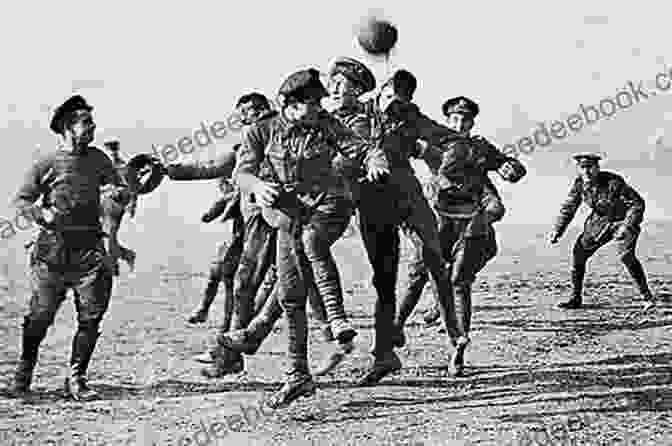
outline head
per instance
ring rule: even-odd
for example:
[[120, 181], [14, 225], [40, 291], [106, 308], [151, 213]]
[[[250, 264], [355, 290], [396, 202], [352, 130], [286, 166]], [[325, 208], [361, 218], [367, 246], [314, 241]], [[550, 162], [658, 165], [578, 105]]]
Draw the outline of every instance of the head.
[[475, 119], [479, 112], [479, 106], [472, 100], [463, 96], [449, 99], [442, 105], [442, 111], [446, 119], [446, 126], [450, 128], [456, 132], [465, 136], [469, 135], [475, 123]]
[[372, 72], [363, 64], [355, 59], [345, 57], [341, 57], [334, 60], [331, 65], [328, 72], [329, 78], [328, 85], [328, 89], [331, 101], [338, 108], [351, 107], [357, 104], [360, 96], [365, 93], [375, 89], [375, 78]]
[[109, 139], [104, 142], [104, 148], [110, 152], [114, 153], [119, 152], [120, 148], [120, 144], [119, 140], [115, 139]]
[[257, 121], [265, 114], [271, 110], [270, 101], [261, 93], [254, 92], [242, 96], [238, 101], [236, 105], [236, 110], [239, 114], [241, 118], [241, 122], [245, 125], [249, 125]]
[[384, 110], [393, 102], [398, 101], [398, 102], [407, 103], [412, 101], [414, 93], [417, 87], [417, 80], [413, 74], [406, 70], [401, 69], [395, 72], [392, 77], [385, 82], [382, 87], [378, 99], [380, 107]]
[[93, 107], [88, 104], [81, 96], [77, 95], [72, 97], [56, 109], [50, 125], [51, 130], [62, 136], [66, 143], [71, 146], [77, 148], [87, 147], [92, 142], [94, 138], [96, 127], [92, 114]]
[[305, 98], [300, 100], [298, 99], [290, 98], [283, 107], [283, 114], [289, 121], [294, 122], [312, 123], [316, 121], [321, 111], [323, 110], [320, 99], [315, 97], [311, 98]]
[[578, 158], [577, 161], [577, 169], [581, 178], [586, 182], [593, 182], [597, 177], [600, 171], [599, 160], [592, 158]]
[[285, 80], [279, 90], [278, 99], [282, 109], [283, 116], [291, 122], [313, 123], [318, 119], [320, 114], [323, 110], [321, 101], [328, 93], [321, 81], [318, 70], [311, 68], [312, 69], [302, 70], [294, 73]]

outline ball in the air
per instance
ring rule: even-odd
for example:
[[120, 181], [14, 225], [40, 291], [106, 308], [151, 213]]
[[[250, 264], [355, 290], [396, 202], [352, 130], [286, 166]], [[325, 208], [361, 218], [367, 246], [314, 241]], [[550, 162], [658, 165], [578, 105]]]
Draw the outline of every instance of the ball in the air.
[[375, 55], [381, 55], [389, 53], [396, 44], [398, 39], [398, 31], [396, 27], [387, 21], [371, 18], [360, 26], [357, 35], [357, 39], [360, 46], [368, 53]]

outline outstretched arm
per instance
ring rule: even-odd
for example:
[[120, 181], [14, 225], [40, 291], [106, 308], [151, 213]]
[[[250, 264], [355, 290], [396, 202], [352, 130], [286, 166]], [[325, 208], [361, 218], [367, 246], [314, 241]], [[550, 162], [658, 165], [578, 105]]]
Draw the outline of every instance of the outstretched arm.
[[582, 202], [582, 182], [577, 177], [571, 188], [567, 198], [561, 206], [559, 215], [556, 219], [551, 242], [557, 241], [564, 233], [574, 217]]

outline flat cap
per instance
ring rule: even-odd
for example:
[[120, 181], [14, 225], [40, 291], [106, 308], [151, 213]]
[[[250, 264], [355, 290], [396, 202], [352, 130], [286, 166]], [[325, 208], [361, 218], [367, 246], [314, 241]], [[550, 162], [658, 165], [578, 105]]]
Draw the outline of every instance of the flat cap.
[[70, 115], [75, 112], [80, 110], [89, 111], [93, 110], [93, 107], [87, 103], [85, 99], [80, 95], [74, 95], [67, 100], [61, 105], [55, 109], [53, 116], [50, 123], [50, 129], [57, 134], [63, 134], [63, 125]]
[[363, 89], [363, 93], [369, 92], [375, 89], [376, 83], [375, 77], [369, 68], [362, 63], [355, 59], [347, 57], [338, 57], [331, 62], [328, 72], [329, 76], [333, 76], [340, 73], [354, 83], [355, 83]]
[[583, 153], [578, 153], [573, 156], [574, 160], [580, 165], [585, 165], [598, 164], [601, 159], [602, 161], [602, 157], [600, 154], [593, 152], [581, 152]]
[[320, 79], [320, 72], [314, 68], [310, 68], [295, 72], [286, 78], [279, 89], [278, 94], [278, 98], [281, 104], [285, 104], [287, 100], [292, 99], [301, 102], [311, 99], [321, 99], [329, 94]]
[[452, 113], [457, 113], [467, 115], [474, 119], [479, 113], [480, 109], [477, 103], [472, 100], [464, 96], [460, 96], [449, 99], [445, 101], [442, 107], [442, 111], [445, 117]]

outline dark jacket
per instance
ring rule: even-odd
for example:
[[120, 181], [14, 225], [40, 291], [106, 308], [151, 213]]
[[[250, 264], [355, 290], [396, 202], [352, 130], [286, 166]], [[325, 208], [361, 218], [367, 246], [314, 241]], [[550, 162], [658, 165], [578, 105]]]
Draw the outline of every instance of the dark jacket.
[[564, 233], [582, 203], [586, 203], [592, 210], [584, 225], [584, 233], [588, 236], [596, 239], [609, 228], [610, 223], [617, 222], [622, 222], [630, 229], [638, 230], [642, 221], [645, 208], [645, 202], [638, 192], [628, 185], [620, 175], [606, 171], [600, 171], [594, 184], [585, 184], [581, 177], [576, 178], [572, 186], [568, 197], [561, 207], [560, 213], [555, 223], [555, 231], [560, 236]]
[[55, 215], [53, 225], [66, 230], [71, 227], [75, 232], [87, 227], [94, 228], [91, 232], [99, 232], [101, 212], [101, 187], [108, 184], [116, 186], [121, 190], [127, 187], [109, 157], [101, 150], [95, 147], [90, 147], [81, 153], [76, 153], [60, 148], [43, 156], [33, 164], [26, 174], [13, 202], [19, 214], [42, 198], [42, 207], [53, 210]]

